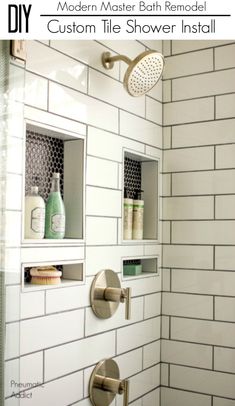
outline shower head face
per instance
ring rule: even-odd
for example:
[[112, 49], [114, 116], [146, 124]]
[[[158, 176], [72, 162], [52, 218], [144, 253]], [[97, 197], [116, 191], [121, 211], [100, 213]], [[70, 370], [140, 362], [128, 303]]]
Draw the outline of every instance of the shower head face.
[[130, 95], [136, 97], [144, 95], [154, 87], [161, 77], [163, 72], [164, 64], [164, 57], [159, 52], [153, 51], [145, 51], [132, 61], [127, 70], [125, 74], [124, 81], [124, 86]]

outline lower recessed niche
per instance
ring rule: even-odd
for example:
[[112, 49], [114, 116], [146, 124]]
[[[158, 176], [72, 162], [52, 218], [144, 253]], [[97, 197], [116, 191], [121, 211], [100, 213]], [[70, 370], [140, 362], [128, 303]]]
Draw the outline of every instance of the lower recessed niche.
[[43, 127], [36, 123], [26, 123], [25, 153], [24, 195], [29, 194], [31, 186], [38, 186], [40, 196], [46, 201], [50, 192], [52, 174], [59, 171], [61, 180], [60, 184], [61, 188], [61, 193], [65, 204], [66, 220], [65, 238], [63, 240], [43, 239], [35, 239], [31, 240], [23, 238], [23, 243], [34, 244], [48, 244], [69, 243], [73, 240], [84, 240], [84, 154], [85, 152], [84, 139], [78, 135], [67, 132], [60, 132], [60, 130], [48, 127]]
[[158, 275], [158, 257], [144, 257], [140, 258], [123, 258], [122, 261], [122, 270], [123, 278], [138, 278], [147, 277], [155, 275]]
[[[38, 263], [36, 264], [24, 264], [22, 267], [22, 289], [27, 291], [32, 290], [41, 290], [57, 288], [76, 285], [83, 283], [84, 277], [84, 262], [77, 262], [73, 263], [43, 264]], [[56, 285], [38, 284], [31, 284], [30, 270], [31, 268], [40, 267], [44, 267], [46, 266], [54, 266], [57, 270], [62, 272], [61, 283]]]

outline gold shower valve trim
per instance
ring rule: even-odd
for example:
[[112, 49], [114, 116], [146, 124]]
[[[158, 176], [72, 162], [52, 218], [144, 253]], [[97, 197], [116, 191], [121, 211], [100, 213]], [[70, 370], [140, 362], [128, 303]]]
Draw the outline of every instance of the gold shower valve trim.
[[110, 359], [104, 359], [97, 364], [92, 373], [89, 384], [89, 389], [90, 399], [93, 406], [109, 406], [117, 394], [123, 395], [123, 406], [128, 406], [129, 400], [129, 381], [120, 379], [119, 368], [117, 364], [114, 360]]
[[120, 303], [125, 303], [125, 317], [128, 321], [131, 316], [131, 288], [121, 288], [120, 282], [117, 274], [113, 271], [109, 269], [105, 269], [107, 270], [100, 271], [95, 277], [92, 283], [90, 294], [91, 305], [94, 312], [97, 317], [105, 319], [111, 317], [116, 311]]

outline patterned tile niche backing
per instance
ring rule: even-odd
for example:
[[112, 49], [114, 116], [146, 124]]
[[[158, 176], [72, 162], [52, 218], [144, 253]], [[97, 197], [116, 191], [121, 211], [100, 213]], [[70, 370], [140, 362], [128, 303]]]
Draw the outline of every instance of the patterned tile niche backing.
[[125, 260], [123, 261], [123, 265], [139, 265], [141, 264], [141, 260], [139, 259], [134, 259], [130, 260]]
[[141, 162], [125, 157], [124, 162], [124, 187], [128, 189], [128, 195], [129, 199], [134, 197], [134, 193], [136, 189], [140, 190], [141, 188]]
[[63, 195], [63, 172], [64, 150], [64, 144], [63, 140], [47, 136], [27, 130], [26, 135], [26, 159], [25, 182], [25, 193], [29, 195], [31, 186], [35, 185], [39, 187], [39, 193], [46, 201], [50, 192], [51, 183], [51, 179], [53, 172], [59, 172], [61, 176], [61, 184], [60, 182], [62, 197]]

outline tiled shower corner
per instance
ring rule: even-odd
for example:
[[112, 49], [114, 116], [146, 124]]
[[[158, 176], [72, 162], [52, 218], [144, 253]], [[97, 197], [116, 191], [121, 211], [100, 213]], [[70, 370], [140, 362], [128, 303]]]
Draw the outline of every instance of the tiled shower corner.
[[235, 126], [235, 44], [228, 41], [174, 41], [166, 45], [166, 68], [163, 81], [164, 103], [164, 133], [165, 145], [163, 171], [164, 184], [163, 217], [166, 232], [163, 248], [163, 256], [162, 331], [161, 354], [162, 379], [161, 400], [162, 406], [202, 405], [229, 406], [234, 404], [235, 394], [235, 370], [234, 366], [235, 354], [234, 342], [235, 332], [235, 282], [235, 268], [234, 253], [235, 235], [234, 174], [235, 162], [234, 158]]

